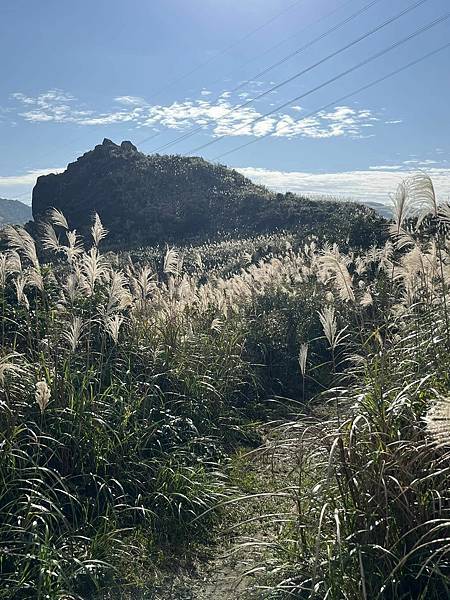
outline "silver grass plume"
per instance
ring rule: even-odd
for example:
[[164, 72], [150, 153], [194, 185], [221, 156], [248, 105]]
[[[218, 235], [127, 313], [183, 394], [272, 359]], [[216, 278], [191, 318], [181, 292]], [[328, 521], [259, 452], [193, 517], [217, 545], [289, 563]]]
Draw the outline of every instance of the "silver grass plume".
[[14, 227], [9, 225], [2, 230], [3, 237], [4, 236], [10, 249], [15, 250], [23, 257], [29, 260], [37, 270], [39, 267], [39, 262], [37, 256], [35, 244], [34, 240], [26, 230], [21, 227]]
[[300, 347], [298, 360], [301, 372], [303, 377], [305, 376], [306, 370], [308, 351], [309, 347], [307, 343], [302, 343]]
[[67, 220], [62, 212], [55, 208], [51, 208], [47, 213], [50, 223], [54, 226], [59, 226], [67, 231], [69, 228]]
[[50, 223], [43, 222], [39, 224], [40, 240], [44, 249], [57, 253], [59, 253], [63, 251], [62, 245], [53, 227]]
[[141, 302], [147, 300], [156, 287], [155, 276], [152, 270], [149, 266], [144, 266], [136, 273], [133, 268], [128, 268], [128, 275], [129, 273], [131, 287], [134, 299]]
[[215, 318], [214, 318], [211, 324], [210, 329], [215, 332], [220, 333], [222, 329], [223, 325], [223, 320], [217, 317]]
[[96, 246], [93, 246], [88, 253], [84, 254], [81, 260], [81, 271], [83, 275], [91, 296], [94, 292], [96, 282], [103, 278], [107, 271], [107, 263], [103, 256], [100, 255]]
[[337, 331], [337, 323], [335, 315], [335, 311], [334, 307], [326, 307], [321, 311], [319, 311], [319, 318], [323, 328], [324, 334], [329, 343], [330, 347], [334, 348]]
[[5, 378], [8, 373], [14, 373], [19, 374], [23, 372], [23, 368], [13, 362], [13, 359], [20, 357], [20, 354], [14, 352], [6, 355], [0, 359], [0, 383], [3, 388], [5, 384]]
[[434, 186], [431, 178], [425, 173], [419, 173], [408, 180], [408, 194], [411, 199], [411, 211], [418, 219], [417, 227], [419, 226], [425, 217], [430, 213], [437, 217], [438, 211], [436, 196]]
[[403, 224], [408, 215], [408, 198], [406, 181], [402, 181], [398, 186], [395, 195], [390, 195], [392, 205], [393, 217], [393, 224], [391, 230], [392, 235], [398, 235], [403, 226]]
[[450, 397], [439, 397], [434, 403], [427, 412], [424, 418], [426, 424], [427, 432], [435, 443], [440, 446], [450, 446]]
[[46, 381], [42, 380], [36, 383], [35, 390], [35, 399], [42, 413], [44, 412], [50, 400], [51, 394], [50, 389]]
[[438, 208], [438, 215], [441, 221], [443, 221], [445, 224], [450, 225], [450, 204], [446, 203], [444, 204], [440, 204]]
[[67, 330], [63, 330], [63, 337], [68, 343], [69, 347], [72, 352], [75, 352], [82, 335], [84, 326], [82, 318], [78, 316], [74, 316]]
[[105, 329], [106, 331], [116, 345], [118, 343], [119, 333], [121, 327], [123, 323], [124, 319], [123, 315], [115, 314], [115, 315], [107, 317], [105, 321]]
[[434, 186], [430, 177], [424, 173], [420, 173], [403, 181], [398, 187], [395, 196], [391, 198], [393, 206], [393, 223], [390, 227], [390, 233], [395, 240], [397, 248], [402, 248], [414, 242], [412, 238], [404, 228], [404, 221], [412, 217], [417, 217], [417, 229], [428, 214], [438, 215], [438, 209]]
[[349, 336], [345, 333], [348, 327], [345, 327], [338, 332], [337, 321], [334, 306], [323, 307], [323, 310], [318, 312], [319, 318], [326, 338], [330, 347], [333, 351]]
[[17, 251], [12, 250], [7, 253], [7, 274], [21, 273], [23, 270], [21, 261], [20, 256]]
[[72, 230], [70, 231], [66, 231], [67, 243], [68, 241], [68, 246], [64, 246], [64, 251], [66, 252], [67, 258], [70, 264], [72, 264], [73, 260], [79, 255], [83, 253], [83, 248], [81, 240], [77, 234], [76, 230]]
[[320, 269], [325, 277], [326, 281], [334, 281], [335, 287], [338, 292], [340, 298], [344, 301], [355, 301], [355, 296], [353, 290], [353, 285], [352, 278], [348, 270], [348, 266], [350, 259], [341, 255], [336, 245], [333, 250], [325, 249], [323, 254], [319, 260]]
[[362, 275], [363, 274], [367, 271], [367, 268], [368, 262], [366, 257], [357, 256], [355, 260], [355, 270], [358, 275]]
[[24, 291], [26, 283], [26, 279], [24, 274], [19, 274], [14, 281], [14, 285], [16, 290], [16, 294], [18, 303], [24, 305], [28, 310], [30, 306], [28, 299]]
[[25, 285], [32, 287], [34, 287], [42, 292], [44, 291], [44, 283], [42, 275], [40, 271], [34, 268], [30, 268], [24, 272], [25, 280]]
[[171, 248], [167, 246], [166, 254], [165, 254], [163, 266], [163, 270], [166, 275], [170, 275], [177, 276], [179, 275], [179, 257], [178, 253], [175, 248]]
[[102, 239], [103, 239], [108, 235], [108, 231], [103, 225], [98, 214], [96, 212], [94, 216], [94, 221], [93, 225], [91, 229], [92, 239], [93, 237], [94, 244], [97, 248]]
[[369, 290], [366, 290], [360, 300], [360, 305], [363, 307], [367, 307], [373, 305], [373, 299], [372, 295]]
[[125, 287], [127, 282], [126, 278], [122, 272], [112, 270], [109, 272], [108, 293], [108, 299], [106, 309], [106, 314], [109, 315], [115, 310], [122, 310], [129, 306], [131, 302], [131, 296], [129, 292]]
[[410, 245], [414, 245], [415, 241], [411, 234], [405, 230], [404, 226], [405, 220], [412, 216], [414, 212], [412, 208], [411, 198], [409, 192], [409, 180], [405, 180], [398, 185], [395, 196], [390, 196], [393, 207], [393, 221], [389, 228], [389, 232], [397, 249], [402, 249]]
[[0, 253], [0, 288], [2, 289], [5, 287], [8, 274], [8, 257], [6, 253]]
[[195, 263], [197, 267], [197, 268], [201, 273], [204, 269], [204, 267], [202, 259], [200, 252], [197, 251], [195, 254]]
[[80, 267], [77, 264], [73, 269], [68, 275], [63, 286], [64, 297], [69, 299], [72, 304], [75, 302], [78, 293], [89, 292], [89, 287], [86, 282], [83, 274]]
[[373, 262], [375, 262], [378, 271], [383, 271], [387, 272], [391, 270], [393, 265], [392, 259], [393, 261], [394, 248], [393, 243], [389, 240], [387, 240], [383, 247], [378, 250], [375, 255]]

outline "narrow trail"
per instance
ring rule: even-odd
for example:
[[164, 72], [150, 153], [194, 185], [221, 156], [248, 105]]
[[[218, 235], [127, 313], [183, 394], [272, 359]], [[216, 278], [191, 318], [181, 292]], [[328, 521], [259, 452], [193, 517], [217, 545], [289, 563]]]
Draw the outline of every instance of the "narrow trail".
[[[297, 430], [267, 431], [263, 434], [265, 442], [257, 449], [247, 452], [243, 450], [232, 458], [229, 471], [230, 482], [235, 490], [236, 502], [225, 503], [223, 516], [215, 536], [216, 544], [192, 553], [197, 556], [203, 552], [203, 557], [192, 563], [188, 559], [182, 564], [178, 561], [165, 566], [152, 583], [138, 590], [106, 596], [105, 600], [260, 600], [268, 598], [264, 585], [275, 562], [274, 557], [280, 549], [280, 542], [286, 535], [285, 527], [298, 526], [298, 508], [295, 497], [298, 461], [301, 457], [301, 427]], [[310, 422], [309, 446], [329, 432], [327, 425], [317, 417]]]
[[270, 516], [285, 511], [295, 510], [292, 503], [292, 498], [280, 496], [279, 492], [289, 480], [292, 469], [292, 456], [282, 449], [274, 454], [263, 447], [235, 458], [235, 463], [232, 468], [231, 478], [235, 481], [240, 501], [226, 505], [223, 521], [218, 535], [219, 543], [212, 550], [212, 556], [207, 560], [197, 564], [194, 572], [177, 575], [170, 585], [159, 592], [153, 599], [190, 600], [257, 600], [266, 597], [260, 587], [271, 561], [271, 546], [276, 544], [282, 523]]
[[261, 597], [255, 588], [258, 574], [262, 568], [260, 551], [258, 551], [258, 542], [266, 543], [270, 539], [274, 539], [275, 532], [272, 524], [258, 517], [267, 513], [271, 500], [264, 496], [256, 496], [263, 491], [267, 491], [268, 483], [273, 478], [273, 467], [259, 452], [238, 458], [238, 463], [233, 467], [234, 475], [238, 481], [238, 493], [240, 497], [254, 496], [226, 506], [223, 520], [218, 536], [218, 544], [213, 548], [211, 558], [196, 565], [195, 572], [177, 576], [171, 590], [167, 589], [155, 597], [155, 600], [170, 598], [174, 600], [230, 600]]

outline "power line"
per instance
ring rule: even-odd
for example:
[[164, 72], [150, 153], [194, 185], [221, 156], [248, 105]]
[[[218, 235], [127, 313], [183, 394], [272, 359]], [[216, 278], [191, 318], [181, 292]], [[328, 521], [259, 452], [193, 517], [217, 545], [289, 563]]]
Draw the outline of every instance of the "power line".
[[177, 83], [183, 80], [212, 62], [218, 57], [228, 53], [231, 50], [257, 33], [272, 23], [284, 14], [296, 6], [306, 1], [304, 0], [296, 0], [263, 23], [223, 49], [219, 51], [206, 60], [194, 67], [184, 74], [176, 78], [161, 88], [152, 95], [152, 98], [159, 96], [163, 92]]
[[[304, 116], [300, 121], [310, 118], [366, 90], [410, 68], [448, 48], [450, 48], [450, 42], [416, 59], [375, 80], [315, 110]], [[271, 136], [271, 132], [257, 138], [251, 140], [235, 148], [225, 152], [213, 158], [212, 161], [215, 161], [225, 156], [235, 152], [254, 143]]]
[[[319, 41], [342, 27], [361, 14], [365, 12], [381, 0], [372, 0], [372, 1], [321, 35], [315, 38], [294, 53], [299, 54]], [[254, 61], [256, 58], [264, 56], [281, 45], [289, 39], [296, 36], [308, 27], [305, 27], [295, 34], [288, 37], [273, 46], [266, 51], [240, 66], [244, 66], [250, 62]], [[241, 89], [259, 77], [262, 73], [257, 73], [234, 88], [227, 91], [231, 94]], [[342, 5], [328, 13], [324, 16], [310, 24], [309, 27], [320, 22], [324, 19], [330, 16], [354, 0], [350, 0]], [[162, 134], [162, 132], [158, 132], [157, 134], [149, 136], [137, 142], [137, 145], [140, 146]], [[185, 139], [187, 134], [183, 134], [168, 143], [173, 144]], [[189, 137], [197, 132], [202, 130], [201, 126], [189, 132]], [[262, 72], [265, 74], [276, 67], [272, 65]], [[221, 99], [221, 93], [211, 102], [216, 103]], [[213, 82], [213, 84], [222, 80], [222, 78]]]
[[[266, 27], [293, 8], [306, 0], [296, 0], [277, 13], [272, 17], [225, 48], [216, 53], [208, 59], [190, 70], [190, 71], [173, 80], [153, 94], [152, 96], [155, 97], [161, 94], [164, 90], [187, 77], [213, 61], [220, 56], [227, 53], [236, 46], [248, 39]], [[138, 143], [140, 145], [157, 137], [160, 133], [158, 132], [147, 137]], [[17, 198], [25, 196], [28, 192], [27, 192], [16, 197]]]
[[[240, 65], [241, 68], [255, 61], [256, 59], [261, 58], [272, 52], [290, 40], [297, 37], [301, 33], [322, 22], [341, 10], [350, 4], [354, 2], [354, 0], [347, 0], [339, 5], [331, 11], [309, 23], [293, 34], [289, 35], [259, 54], [247, 60]], [[223, 81], [223, 77], [214, 81], [213, 84]], [[234, 75], [235, 72], [234, 70], [228, 73], [228, 77]]]
[[[380, 24], [337, 50], [329, 54], [325, 57], [270, 88], [251, 99], [227, 111], [223, 116], [228, 117], [241, 110], [249, 106], [255, 102], [306, 74], [339, 55], [393, 23], [408, 13], [427, 2], [429, 0], [417, 0], [415, 3]], [[199, 131], [204, 127], [199, 127], [194, 130], [187, 132], [178, 138], [159, 147], [154, 152], [158, 152], [189, 138]], [[379, 0], [372, 0], [366, 7], [366, 9], [375, 4]], [[226, 136], [219, 136], [216, 141], [222, 138]], [[355, 16], [360, 13], [355, 13]]]
[[[253, 79], [257, 79], [265, 75], [277, 67], [283, 64], [292, 58], [302, 53], [316, 43], [324, 38], [340, 29], [355, 18], [368, 11], [373, 6], [382, 0], [373, 0], [366, 5], [324, 33], [320, 35], [313, 40], [307, 43], [302, 46], [258, 73]], [[406, 9], [405, 12], [408, 12], [417, 6], [413, 6], [413, 7]], [[424, 2], [419, 2], [418, 5], [419, 5]], [[233, 92], [237, 90], [232, 90]]]
[[[396, 42], [390, 46], [374, 54], [348, 69], [329, 79], [323, 83], [280, 105], [270, 111], [259, 116], [248, 123], [240, 126], [232, 132], [235, 133], [254, 124], [288, 106], [335, 82], [345, 76], [357, 70], [405, 43], [450, 18], [450, 12], [448, 12], [433, 21], [415, 31], [404, 38]], [[229, 136], [222, 135], [184, 154], [190, 154], [194, 153], [220, 141]]]

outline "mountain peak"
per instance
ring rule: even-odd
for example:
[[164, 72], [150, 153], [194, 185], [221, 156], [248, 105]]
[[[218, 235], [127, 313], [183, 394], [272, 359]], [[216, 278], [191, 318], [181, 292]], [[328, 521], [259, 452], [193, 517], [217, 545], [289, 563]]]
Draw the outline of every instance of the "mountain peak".
[[212, 164], [199, 157], [185, 157], [177, 155], [144, 155], [128, 140], [118, 145], [106, 138], [101, 143], [70, 164], [63, 173], [39, 177], [33, 192], [32, 210], [35, 222], [42, 219], [49, 208], [55, 207], [64, 213], [71, 227], [85, 234], [90, 230], [93, 214], [97, 212], [110, 233], [107, 240], [112, 246], [129, 247], [159, 243], [170, 243], [211, 238], [221, 232], [253, 234], [282, 229], [295, 229], [307, 227], [316, 231], [332, 220], [343, 220], [342, 229], [352, 227], [353, 215], [367, 216], [372, 212], [356, 204], [332, 203], [325, 204], [290, 194], [276, 194], [261, 186], [255, 184], [236, 171], [221, 165]]
[[130, 151], [137, 152], [137, 147], [129, 141], [122, 141], [120, 147], [125, 150]]
[[13, 200], [0, 198], [0, 227], [7, 224], [23, 224], [31, 219], [31, 207], [17, 200]]
[[107, 147], [107, 146], [118, 147], [117, 144], [116, 144], [111, 140], [107, 138], [104, 138], [102, 144], [100, 145]]

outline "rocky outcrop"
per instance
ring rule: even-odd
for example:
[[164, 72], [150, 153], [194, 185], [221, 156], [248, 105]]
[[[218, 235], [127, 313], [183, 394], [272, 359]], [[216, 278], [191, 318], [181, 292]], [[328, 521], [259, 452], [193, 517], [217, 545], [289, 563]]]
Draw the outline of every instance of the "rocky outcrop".
[[144, 155], [129, 140], [117, 145], [107, 138], [102, 143], [70, 164], [64, 172], [39, 177], [33, 192], [32, 210], [35, 221], [42, 219], [49, 208], [54, 207], [62, 211], [73, 228], [85, 233], [91, 225], [93, 215], [96, 211], [109, 231], [108, 243], [113, 246], [125, 248], [142, 245], [210, 238], [221, 232], [257, 233], [271, 230], [302, 227], [316, 232], [337, 220], [341, 228], [348, 229], [357, 218], [376, 219], [373, 212], [360, 206], [341, 203], [321, 203], [289, 194], [275, 194], [263, 187], [256, 185], [237, 172], [220, 165], [215, 165], [196, 157]]

